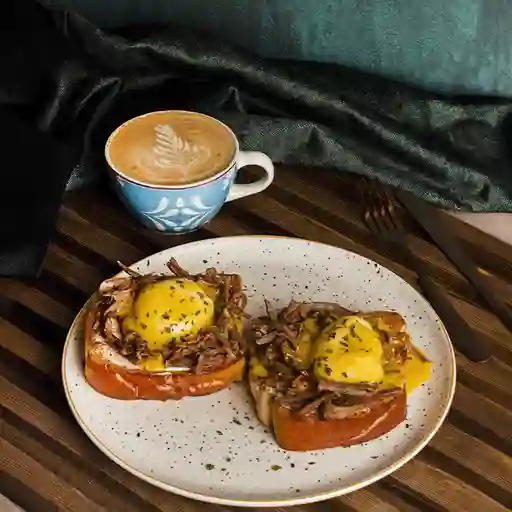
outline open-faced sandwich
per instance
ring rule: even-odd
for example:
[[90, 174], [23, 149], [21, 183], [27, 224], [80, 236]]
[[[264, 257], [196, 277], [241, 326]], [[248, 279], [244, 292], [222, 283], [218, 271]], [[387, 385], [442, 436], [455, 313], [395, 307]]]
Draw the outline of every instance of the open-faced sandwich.
[[273, 430], [277, 443], [285, 450], [306, 451], [363, 443], [385, 434], [403, 422], [406, 416], [407, 395], [430, 377], [431, 364], [419, 349], [413, 345], [402, 317], [394, 312], [353, 313], [335, 304], [325, 303], [292, 303], [280, 311], [271, 311], [267, 303], [267, 315], [255, 321], [250, 346], [249, 383], [260, 421]]
[[85, 376], [90, 385], [102, 394], [119, 399], [148, 399], [163, 400], [210, 394], [226, 387], [244, 375], [244, 360], [243, 321], [246, 298], [242, 290], [242, 281], [240, 275], [219, 273], [213, 267], [198, 275], [192, 275], [181, 268], [174, 259], [167, 264], [173, 275], [143, 275], [123, 266], [126, 276], [108, 279], [101, 284], [86, 314], [85, 331]]

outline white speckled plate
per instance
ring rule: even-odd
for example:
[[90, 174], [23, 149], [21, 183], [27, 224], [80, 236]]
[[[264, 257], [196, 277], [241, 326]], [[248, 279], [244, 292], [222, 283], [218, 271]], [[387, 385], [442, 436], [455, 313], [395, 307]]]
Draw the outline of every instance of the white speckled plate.
[[314, 502], [347, 493], [363, 487], [396, 470], [420, 451], [439, 428], [451, 404], [455, 383], [455, 363], [453, 349], [445, 329], [428, 303], [400, 277], [377, 264], [358, 255], [333, 247], [297, 239], [266, 237], [231, 237], [197, 242], [170, 249], [149, 257], [133, 266], [143, 272], [163, 272], [167, 261], [173, 256], [186, 268], [196, 273], [209, 266], [241, 274], [247, 287], [250, 313], [262, 313], [263, 299], [267, 298], [284, 307], [290, 299], [335, 301], [354, 310], [390, 309], [399, 311], [405, 317], [414, 340], [434, 362], [433, 374], [429, 382], [413, 393], [408, 402], [408, 415], [405, 423], [385, 436], [363, 445], [309, 453], [286, 452], [278, 448], [271, 435], [258, 423], [244, 385], [240, 383], [209, 397], [191, 398], [176, 402], [123, 402], [107, 398], [95, 392], [83, 379], [83, 344], [80, 313], [70, 329], [63, 355], [63, 380], [68, 401], [79, 424], [92, 441], [109, 457], [128, 471], [157, 486], [184, 496], [214, 503], [243, 506], [280, 506]]

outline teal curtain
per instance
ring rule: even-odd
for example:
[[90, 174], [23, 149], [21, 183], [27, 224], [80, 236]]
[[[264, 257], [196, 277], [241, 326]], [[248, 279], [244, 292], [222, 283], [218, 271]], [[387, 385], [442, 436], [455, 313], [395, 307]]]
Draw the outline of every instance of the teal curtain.
[[456, 93], [473, 93], [512, 96], [512, 2], [508, 0], [430, 0], [422, 2], [407, 0], [115, 0], [58, 0], [61, 4], [76, 10], [102, 27], [116, 27], [137, 23], [170, 21], [205, 31], [229, 42], [235, 43], [269, 57], [339, 63], [401, 80], [435, 90]]

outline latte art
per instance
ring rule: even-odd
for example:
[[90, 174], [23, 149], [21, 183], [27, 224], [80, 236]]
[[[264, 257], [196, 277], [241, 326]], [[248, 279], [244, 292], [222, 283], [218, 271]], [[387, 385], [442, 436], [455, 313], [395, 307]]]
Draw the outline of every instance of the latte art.
[[153, 147], [154, 158], [153, 163], [156, 167], [176, 170], [186, 176], [190, 167], [201, 160], [206, 160], [210, 157], [211, 153], [209, 148], [185, 141], [179, 137], [170, 125], [157, 125], [155, 128], [155, 143]]
[[112, 165], [121, 172], [141, 182], [160, 185], [179, 185], [197, 182], [214, 175], [228, 167], [234, 157], [236, 147], [233, 135], [224, 125], [212, 118], [197, 113], [178, 111], [168, 111], [148, 114], [134, 119], [123, 125], [114, 133], [107, 145], [107, 151]]

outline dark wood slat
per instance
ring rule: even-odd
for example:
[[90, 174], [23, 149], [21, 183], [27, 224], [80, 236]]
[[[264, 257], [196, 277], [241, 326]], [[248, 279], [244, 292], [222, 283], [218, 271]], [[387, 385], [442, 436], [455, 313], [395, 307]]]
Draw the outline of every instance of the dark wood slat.
[[440, 431], [433, 439], [426, 450], [422, 451], [422, 457], [430, 463], [463, 481], [470, 483], [472, 487], [486, 494], [506, 506], [512, 505], [512, 497], [510, 493], [512, 486], [512, 459], [506, 455], [447, 423], [445, 423]]
[[86, 458], [80, 457], [44, 433], [37, 427], [26, 422], [24, 420], [7, 409], [3, 409], [3, 415], [5, 424], [12, 429], [28, 440], [29, 443], [36, 443], [40, 450], [44, 450], [52, 455], [45, 454], [49, 457], [54, 456], [60, 459], [79, 471], [87, 479], [94, 482], [100, 482], [102, 488], [117, 499], [127, 500], [136, 510], [146, 510], [149, 512], [154, 512], [160, 510], [138, 496], [138, 495], [117, 482], [113, 479], [95, 463]]
[[450, 415], [449, 416], [451, 421], [458, 426], [470, 432], [473, 437], [477, 437], [494, 446], [499, 450], [511, 455], [512, 453], [512, 411], [499, 405], [482, 395], [459, 383], [458, 383]]
[[86, 294], [91, 295], [105, 276], [95, 268], [83, 262], [78, 258], [66, 252], [55, 244], [50, 244], [44, 264], [44, 268], [51, 273], [57, 276], [71, 286], [76, 288]]
[[496, 402], [508, 408], [512, 408], [512, 390], [510, 384], [512, 381], [512, 368], [504, 364], [500, 360], [493, 359], [482, 364], [476, 364], [469, 361], [463, 356], [457, 355], [458, 374], [457, 378], [459, 382], [487, 396]]
[[22, 331], [4, 319], [0, 318], [0, 346], [14, 354], [50, 377], [59, 381], [60, 373], [60, 354], [56, 351], [51, 351], [43, 344]]
[[[6, 472], [0, 470], [0, 493], [22, 509], [15, 512], [58, 512], [57, 506], [43, 497], [30, 487]], [[11, 512], [10, 509], [4, 512]]]
[[455, 512], [483, 511], [496, 512], [505, 512], [509, 509], [468, 484], [441, 470], [416, 458], [397, 471], [389, 478], [406, 487], [410, 492], [418, 494], [426, 498], [432, 503], [437, 505], [442, 510], [446, 509]]
[[477, 307], [470, 303], [450, 297], [451, 301], [455, 308], [478, 334], [482, 341], [492, 346], [493, 354], [502, 362], [512, 367], [512, 333], [506, 329], [496, 316], [487, 311]]
[[0, 282], [0, 293], [6, 297], [21, 304], [46, 319], [63, 328], [69, 327], [76, 313], [60, 302], [34, 287], [20, 281], [11, 279], [5, 279]]
[[[366, 512], [372, 510], [386, 512], [411, 512], [419, 510], [412, 507], [407, 503], [395, 496], [388, 493], [380, 486], [375, 485], [369, 490], [364, 489], [343, 497], [338, 498], [331, 501], [342, 502], [355, 511], [360, 512]], [[328, 510], [325, 503], [321, 503], [317, 506], [319, 511]]]
[[[96, 507], [102, 507], [106, 510], [122, 510], [128, 512], [136, 512], [138, 509], [119, 496], [115, 496], [103, 487], [100, 482], [93, 479], [90, 475], [74, 465], [71, 459], [65, 460], [38, 442], [8, 423], [3, 427], [2, 436], [3, 440], [10, 444], [25, 455], [31, 458], [62, 481], [63, 486], [69, 490], [76, 490], [97, 504]], [[27, 484], [31, 483], [31, 476], [28, 474]]]
[[79, 214], [68, 207], [65, 206], [61, 208], [61, 213], [57, 225], [57, 230], [63, 234], [71, 238], [75, 238], [79, 243], [90, 249], [102, 247], [102, 256], [111, 262], [116, 262], [122, 254], [126, 261], [133, 262], [143, 258], [147, 255], [144, 250], [103, 229], [100, 229], [86, 217]]
[[79, 512], [89, 512], [92, 510], [106, 510], [91, 499], [87, 497], [77, 489], [70, 486], [58, 476], [46, 467], [18, 448], [10, 443], [6, 439], [2, 439], [2, 455], [0, 459], [0, 469], [6, 472], [10, 476], [23, 482], [34, 490], [46, 500], [65, 510], [71, 510]]
[[58, 372], [54, 372], [50, 375], [43, 372], [23, 359], [16, 356], [11, 352], [0, 347], [0, 376], [28, 394], [45, 406], [50, 408], [58, 414], [71, 419], [71, 413], [64, 394], [62, 384], [60, 380]]
[[51, 274], [44, 266], [37, 281], [31, 281], [30, 285], [56, 300], [67, 307], [74, 312], [78, 312], [81, 308], [89, 295], [68, 283], [57, 275]]

